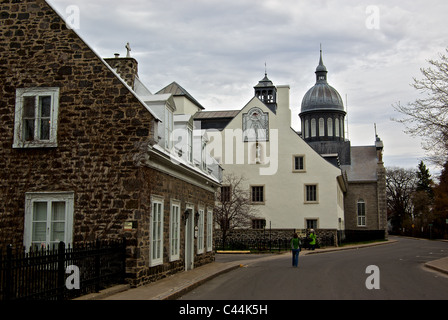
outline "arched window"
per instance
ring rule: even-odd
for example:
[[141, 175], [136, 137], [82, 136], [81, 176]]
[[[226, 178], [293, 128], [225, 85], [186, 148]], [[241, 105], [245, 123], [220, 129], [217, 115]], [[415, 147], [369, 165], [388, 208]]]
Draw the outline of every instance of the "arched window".
[[316, 135], [316, 121], [313, 117], [313, 119], [311, 119], [311, 137], [315, 137]]
[[327, 135], [329, 136], [333, 136], [333, 123], [332, 118], [328, 118], [327, 121]]
[[357, 225], [360, 226], [366, 226], [366, 211], [365, 202], [363, 199], [359, 199], [357, 203]]
[[305, 138], [309, 138], [309, 123], [308, 118], [306, 121], [305, 119], [304, 132], [304, 136]]
[[338, 137], [340, 136], [339, 130], [340, 132], [339, 120], [337, 117], [335, 120], [335, 136]]
[[321, 118], [319, 120], [319, 136], [325, 136], [325, 127], [324, 120], [325, 119]]

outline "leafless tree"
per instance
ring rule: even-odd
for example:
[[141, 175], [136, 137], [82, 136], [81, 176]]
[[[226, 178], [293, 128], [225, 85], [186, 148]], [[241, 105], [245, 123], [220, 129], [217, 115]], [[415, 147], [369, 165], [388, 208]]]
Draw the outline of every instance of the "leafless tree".
[[412, 224], [413, 204], [412, 197], [417, 185], [417, 178], [416, 171], [412, 169], [407, 169], [395, 167], [391, 167], [386, 169], [386, 189], [387, 197], [388, 217], [392, 225], [393, 231], [397, 231], [404, 227], [410, 226]]
[[220, 227], [222, 234], [222, 241], [225, 243], [228, 233], [235, 228], [246, 228], [250, 226], [252, 219], [257, 218], [257, 210], [252, 204], [251, 206], [250, 190], [244, 188], [245, 178], [241, 176], [237, 176], [233, 174], [224, 175], [222, 184], [223, 186], [217, 194], [217, 199], [214, 210], [215, 223]]
[[[403, 119], [393, 119], [396, 121], [404, 124], [406, 128], [405, 132], [423, 139], [422, 146], [428, 153], [428, 160], [435, 164], [442, 166], [448, 159], [448, 56], [443, 54], [439, 54], [440, 60], [427, 60], [431, 67], [419, 69], [424, 77], [421, 79], [414, 78], [412, 86], [422, 94], [422, 97], [406, 105], [398, 103], [393, 106], [396, 110], [405, 116]], [[448, 49], [444, 50], [448, 53]]]

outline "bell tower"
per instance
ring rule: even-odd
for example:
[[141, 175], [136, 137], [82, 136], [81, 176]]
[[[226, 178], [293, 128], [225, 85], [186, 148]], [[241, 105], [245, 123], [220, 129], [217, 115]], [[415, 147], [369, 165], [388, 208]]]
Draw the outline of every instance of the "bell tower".
[[259, 82], [255, 87], [254, 85], [254, 90], [255, 96], [261, 100], [274, 114], [276, 114], [277, 108], [277, 89], [272, 82], [267, 76], [267, 73], [265, 69], [265, 75], [263, 79], [259, 81]]

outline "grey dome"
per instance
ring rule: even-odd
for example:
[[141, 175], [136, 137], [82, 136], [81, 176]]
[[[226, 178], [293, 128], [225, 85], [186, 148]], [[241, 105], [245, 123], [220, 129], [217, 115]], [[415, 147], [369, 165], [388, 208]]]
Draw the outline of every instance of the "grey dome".
[[307, 91], [303, 98], [301, 108], [301, 112], [311, 111], [318, 110], [329, 110], [327, 109], [344, 111], [343, 101], [337, 90], [325, 82], [317, 82], [314, 86]]
[[307, 92], [302, 99], [301, 112], [313, 111], [322, 110], [338, 110], [344, 112], [344, 108], [343, 101], [336, 89], [335, 89], [327, 83], [327, 70], [322, 60], [322, 52], [321, 50], [319, 64], [315, 71], [316, 75], [316, 84], [311, 88]]

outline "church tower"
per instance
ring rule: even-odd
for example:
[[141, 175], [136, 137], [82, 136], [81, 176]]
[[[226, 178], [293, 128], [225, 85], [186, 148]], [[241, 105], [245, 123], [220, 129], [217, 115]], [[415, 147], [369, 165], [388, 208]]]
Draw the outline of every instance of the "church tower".
[[265, 72], [265, 77], [261, 80], [259, 82], [255, 87], [254, 85], [255, 96], [261, 100], [271, 111], [275, 114], [277, 110], [277, 89], [272, 82], [267, 76], [266, 70]]
[[328, 84], [327, 79], [328, 72], [326, 67], [323, 62], [322, 53], [321, 49], [319, 63], [315, 71], [316, 77], [316, 82], [314, 86], [307, 91], [302, 100], [300, 117], [302, 129], [302, 138], [317, 152], [336, 165], [346, 165], [350, 164], [350, 141], [345, 139], [345, 119], [346, 113], [344, 109], [343, 101], [338, 91]]

